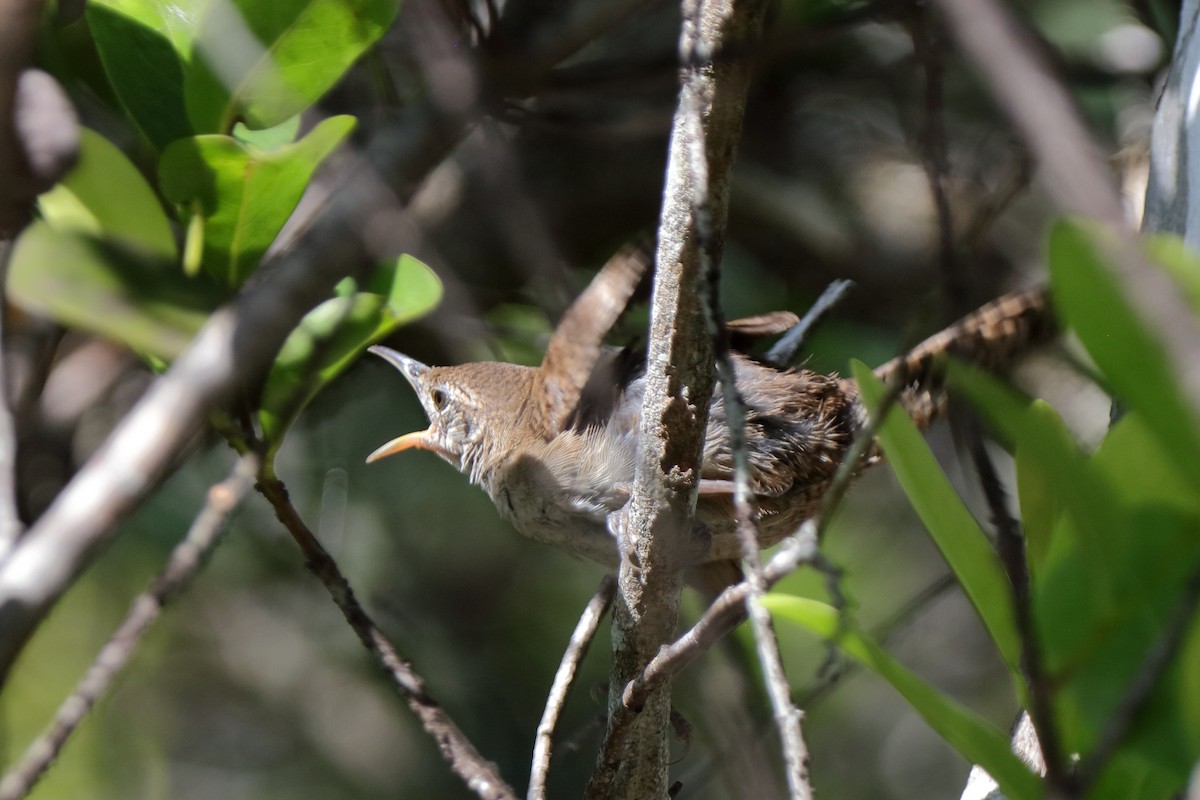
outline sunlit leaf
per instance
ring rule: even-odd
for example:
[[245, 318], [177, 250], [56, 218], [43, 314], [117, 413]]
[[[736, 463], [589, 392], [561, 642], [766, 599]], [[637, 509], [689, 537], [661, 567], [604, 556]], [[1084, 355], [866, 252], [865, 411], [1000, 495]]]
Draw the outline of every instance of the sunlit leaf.
[[263, 150], [272, 150], [293, 143], [299, 132], [301, 120], [300, 115], [296, 115], [273, 127], [256, 130], [250, 129], [240, 122], [233, 127], [232, 135], [239, 141], [253, 146]]
[[82, 128], [79, 163], [60, 183], [39, 198], [38, 205], [42, 216], [54, 229], [93, 235], [133, 249], [143, 250], [148, 257], [172, 260], [177, 256], [175, 240], [166, 216], [156, 196], [142, 176], [117, 147], [95, 132]]
[[159, 167], [159, 182], [165, 197], [176, 204], [185, 218], [198, 208], [205, 218], [201, 264], [208, 273], [226, 285], [236, 288], [253, 271], [299, 202], [314, 170], [354, 127], [355, 119], [347, 115], [326, 119], [300, 141], [266, 152], [227, 135], [205, 135], [176, 141], [164, 151]]
[[1007, 736], [974, 713], [934, 689], [901, 665], [881, 647], [864, 634], [839, 622], [838, 609], [815, 600], [787, 595], [769, 594], [760, 601], [774, 616], [790, 621], [825, 639], [831, 640], [846, 653], [884, 678], [899, 692], [930, 726], [971, 763], [984, 767], [993, 777], [1010, 800], [1033, 800], [1043, 795], [1041, 781], [1031, 773], [1012, 752]]
[[[907, 496], [979, 614], [1006, 663], [1015, 676], [1020, 677], [1020, 646], [1013, 615], [1010, 583], [988, 539], [950, 484], [911, 419], [899, 407], [893, 407], [879, 431], [879, 441]], [[869, 408], [877, 408], [886, 392], [884, 385], [865, 364], [856, 361], [850, 366]]]
[[311, 106], [338, 81], [346, 70], [388, 29], [398, 9], [399, 0], [210, 0], [202, 14], [191, 67], [184, 82], [188, 115], [197, 133], [230, 133], [236, 121], [243, 121], [251, 128], [272, 128]]
[[181, 352], [222, 299], [213, 286], [185, 277], [173, 262], [153, 262], [141, 254], [89, 236], [56, 230], [44, 221], [37, 221], [26, 228], [15, 245], [9, 272], [8, 291], [13, 302], [34, 313], [50, 316], [61, 323], [117, 340], [138, 351], [169, 361]]
[[87, 21], [110, 83], [123, 106], [151, 143], [160, 150], [172, 141], [192, 133], [183, 98], [184, 71], [189, 59], [197, 17], [206, 0], [172, 0], [168, 2], [153, 0], [89, 0], [86, 6]]
[[286, 430], [316, 393], [336, 377], [367, 347], [400, 326], [426, 313], [436, 305], [441, 296], [441, 283], [433, 272], [418, 259], [405, 255], [378, 271], [365, 288], [373, 291], [336, 296], [310, 312], [286, 341], [268, 377], [261, 402], [260, 420], [266, 441], [277, 447]]

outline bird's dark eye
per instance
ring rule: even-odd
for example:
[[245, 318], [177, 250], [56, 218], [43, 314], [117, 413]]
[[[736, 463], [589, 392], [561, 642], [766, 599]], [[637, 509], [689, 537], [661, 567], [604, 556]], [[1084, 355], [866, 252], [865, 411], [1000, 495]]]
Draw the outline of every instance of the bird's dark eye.
[[434, 389], [431, 394], [431, 400], [435, 408], [440, 411], [445, 407], [448, 402], [448, 397], [445, 391], [438, 389]]

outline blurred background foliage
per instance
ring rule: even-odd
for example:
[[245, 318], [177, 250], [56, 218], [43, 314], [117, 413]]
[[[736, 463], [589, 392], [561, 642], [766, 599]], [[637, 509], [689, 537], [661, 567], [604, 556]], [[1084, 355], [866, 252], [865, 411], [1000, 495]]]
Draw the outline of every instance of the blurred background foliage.
[[[809, 364], [845, 373], [849, 356], [874, 364], [1007, 288], [1042, 280], [1044, 241], [1051, 213], [1021, 146], [921, 3], [783, 0], [759, 53], [735, 179], [723, 274], [725, 307], [731, 317], [783, 308], [801, 312], [833, 278], [852, 278], [859, 286], [813, 339]], [[508, 0], [482, 40], [465, 19], [483, 6], [408, 0], [390, 31], [321, 102], [321, 114], [355, 114], [357, 144], [420, 100], [479, 105], [487, 115], [421, 186], [403, 222], [446, 288], [437, 312], [393, 335], [387, 344], [430, 364], [497, 358], [535, 364], [555, 317], [618, 245], [654, 229], [676, 90], [677, 7], [671, 3]], [[205, 572], [171, 610], [32, 796], [39, 798], [369, 798], [469, 796], [364, 653], [260, 497], [249, 497]], [[518, 536], [498, 518], [485, 496], [432, 454], [414, 453], [366, 467], [363, 457], [383, 441], [426, 424], [402, 377], [381, 361], [364, 358], [314, 400], [283, 443], [276, 465], [298, 505], [387, 631], [465, 732], [519, 789], [523, 788], [537, 720], [562, 648], [602, 571]], [[863, 624], [885, 626], [892, 652], [929, 681], [1005, 728], [1017, 709], [1005, 671], [964, 597], [944, 584], [945, 568], [885, 466], [859, 480], [825, 542]], [[163, 560], [234, 456], [212, 436], [124, 528], [115, 544], [55, 611], [18, 664], [0, 704], [5, 751], [13, 758], [41, 726]], [[968, 768], [884, 683], [798, 643], [785, 657], [807, 715], [814, 785], [823, 798], [958, 797]], [[1155, 87], [1174, 37], [1177, 4], [1164, 0], [1030, 0], [1014, 4], [1068, 81], [1138, 209]], [[21, 409], [21, 498], [28, 518], [37, 515], [136, 398], [152, 374], [120, 346], [17, 314], [6, 335]], [[771, 722], [747, 639], [740, 634], [683, 674], [676, 704], [694, 729], [673, 767], [687, 798], [774, 797], [784, 793]], [[83, 119], [146, 169], [150, 147], [124, 116], [97, 56], [82, 2], [66, 0], [47, 7], [39, 58], [71, 91]], [[589, 656], [565, 714], [550, 783], [551, 797], [576, 795], [592, 766], [607, 674], [607, 627]], [[1034, 362], [1023, 375], [1087, 440], [1105, 429], [1107, 402], [1070, 373]], [[954, 222], [952, 254], [942, 253], [925, 164], [932, 118], [944, 124], [947, 193]], [[960, 492], [978, 507], [974, 483], [957, 470], [948, 428], [930, 434]], [[801, 573], [784, 587], [800, 594], [823, 592], [821, 576]], [[582, 47], [560, 47], [569, 22], [587, 34]], [[463, 46], [454, 59], [429, 44], [437, 34]], [[337, 163], [317, 175], [317, 190], [337, 184]], [[632, 313], [620, 336], [637, 336], [645, 313]], [[940, 75], [940, 99], [925, 94], [930, 71]], [[701, 600], [688, 594], [687, 615], [695, 617]], [[449, 9], [450, 25], [429, 22]]]

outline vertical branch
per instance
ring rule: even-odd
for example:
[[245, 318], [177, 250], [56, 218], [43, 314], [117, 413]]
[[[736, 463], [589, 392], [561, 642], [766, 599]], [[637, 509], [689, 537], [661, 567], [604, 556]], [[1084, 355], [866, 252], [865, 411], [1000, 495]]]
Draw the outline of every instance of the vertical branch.
[[734, 464], [734, 518], [747, 575], [746, 609], [755, 633], [756, 646], [784, 750], [787, 776], [791, 797], [807, 800], [813, 796], [807, 773], [808, 756], [801, 729], [802, 712], [791, 702], [790, 691], [769, 612], [757, 601], [766, 591], [754, 518], [748, 447], [746, 439], [746, 406], [738, 391], [735, 370], [719, 300], [719, 262], [722, 242], [715, 229], [706, 133], [702, 112], [712, 105], [715, 87], [706, 81], [700, 66], [714, 61], [713, 42], [705, 41], [697, 29], [690, 38], [685, 16], [683, 59], [689, 67], [681, 103], [690, 181], [692, 190], [695, 235], [702, 276], [701, 285], [709, 334], [715, 344], [715, 365], [721, 388]]
[[[688, 104], [696, 101], [703, 129], [707, 162], [711, 256], [719, 256], [727, 213], [730, 169], [741, 127], [750, 65], [738, 58], [714, 60], [714, 54], [736, 52], [759, 29], [766, 5], [762, 0], [689, 2], [684, 3], [680, 51], [684, 64], [682, 95], [673, 121], [663, 206], [660, 218], [644, 404], [639, 435], [639, 452], [631, 501], [613, 525], [623, 545], [618, 598], [614, 610], [609, 736], [588, 789], [588, 797], [661, 798], [667, 794], [667, 730], [670, 706], [669, 679], [649, 693], [642, 708], [624, 706], [624, 688], [674, 633], [677, 622], [682, 569], [691, 549], [706, 548], [707, 542], [693, 542], [692, 523], [712, 386], [712, 351], [700, 298], [702, 275], [690, 164]], [[623, 747], [614, 747], [611, 738], [619, 731], [628, 736]], [[628, 728], [618, 723], [632, 712], [639, 716]]]

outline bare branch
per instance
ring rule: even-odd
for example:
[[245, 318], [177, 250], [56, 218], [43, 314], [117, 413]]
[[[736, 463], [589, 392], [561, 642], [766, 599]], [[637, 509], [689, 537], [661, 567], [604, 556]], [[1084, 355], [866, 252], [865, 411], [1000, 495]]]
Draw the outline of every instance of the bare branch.
[[[205, 423], [208, 413], [256, 384], [269, 367], [283, 341], [304, 314], [328, 296], [339, 278], [364, 269], [396, 251], [389, 217], [397, 206], [397, 198], [366, 167], [356, 170], [319, 220], [291, 250], [276, 259], [263, 280], [212, 315], [187, 351], [158, 379], [0, 565], [0, 676], [4, 675], [32, 631], [74, 579], [109, 540], [119, 522], [161, 481], [186, 445]], [[385, 160], [376, 166], [402, 196], [411, 190], [415, 182], [438, 162], [456, 139], [433, 111], [415, 109], [406, 127], [381, 135]]]
[[551, 755], [552, 741], [555, 728], [578, 668], [586, 654], [600, 624], [612, 603], [616, 588], [615, 578], [606, 576], [585, 608], [570, 639], [552, 683], [543, 714], [537, 728], [531, 768], [530, 782], [527, 796], [529, 800], [544, 800]]
[[516, 794], [503, 780], [495, 765], [483, 758], [461, 730], [426, 690], [424, 681], [398, 653], [362, 607], [353, 590], [335, 562], [304, 522], [291, 502], [286, 487], [265, 469], [256, 487], [272, 506], [277, 517], [291, 535], [305, 556], [306, 566], [322, 583], [362, 643], [388, 675], [403, 699], [435, 742], [452, 771], [461, 778], [470, 790], [483, 800], [515, 800]]
[[[765, 591], [750, 481], [750, 469], [746, 430], [746, 407], [737, 387], [736, 375], [718, 295], [721, 240], [714, 229], [709, 185], [707, 137], [702, 114], [712, 104], [714, 88], [695, 67], [689, 70], [681, 101], [693, 204], [693, 216], [700, 264], [708, 332], [714, 343], [715, 364], [720, 383], [734, 465], [734, 516], [749, 588], [745, 604], [754, 632], [759, 658], [783, 746], [790, 796], [807, 800], [813, 796], [807, 773], [808, 755], [801, 729], [802, 712], [793, 704], [770, 614], [758, 601]], [[698, 6], [689, 10], [698, 15], [690, 26], [685, 16], [683, 52], [685, 64], [704, 64], [713, 60], [712, 43], [704, 40]], [[721, 13], [732, 14], [731, 7]]]
[[[744, 59], [714, 59], [721, 49], [755, 39], [767, 5], [761, 0], [745, 0], [735, 5], [727, 0], [684, 3], [680, 51], [685, 69], [682, 96], [674, 118], [660, 226], [638, 459], [630, 502], [613, 523], [624, 552], [619, 574], [620, 597], [614, 611], [609, 734], [588, 788], [587, 797], [661, 797], [667, 794], [667, 751], [665, 731], [669, 720], [669, 680], [664, 679], [635, 710], [623, 705], [623, 688], [673, 635], [677, 623], [681, 568], [686, 563], [712, 385], [712, 354], [700, 299], [701, 267], [688, 154], [691, 131], [687, 111], [690, 93], [697, 92], [704, 124], [712, 256], [719, 259], [728, 207], [730, 169], [740, 134], [750, 67]], [[632, 713], [638, 719], [618, 736], [612, 734], [617, 720]], [[613, 739], [629, 737], [624, 746], [615, 748]]]
[[61, 705], [52, 723], [29, 747], [18, 763], [0, 780], [0, 800], [16, 800], [27, 795], [59, 754], [67, 740], [131, 658], [142, 638], [167, 604], [181, 593], [203, 566], [208, 555], [219, 541], [230, 515], [253, 484], [259, 462], [256, 455], [241, 456], [228, 478], [210, 488], [204, 506], [193, 522], [185, 537], [173, 550], [165, 566], [145, 592], [135, 599], [128, 614], [106, 643], [74, 690]]

